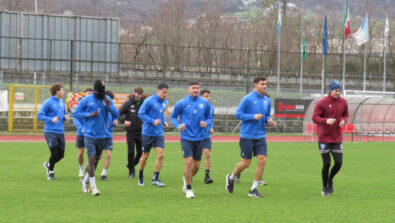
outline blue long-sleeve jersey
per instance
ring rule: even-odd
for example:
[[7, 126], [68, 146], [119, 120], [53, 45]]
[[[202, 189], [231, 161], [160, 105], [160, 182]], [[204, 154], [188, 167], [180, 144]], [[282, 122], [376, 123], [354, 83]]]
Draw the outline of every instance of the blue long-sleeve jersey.
[[[110, 106], [106, 106], [104, 100], [97, 99], [93, 94], [82, 99], [77, 106], [73, 114], [74, 118], [84, 119], [83, 128], [84, 132], [84, 136], [95, 138], [106, 138], [107, 136], [108, 113], [111, 113], [112, 117], [115, 118], [119, 117], [119, 113], [112, 100], [110, 97], [106, 96], [110, 102]], [[98, 115], [94, 117], [90, 117], [90, 114], [94, 112], [98, 112]]]
[[[240, 135], [242, 138], [253, 139], [258, 139], [266, 137], [265, 124], [267, 124], [270, 117], [271, 107], [271, 103], [269, 98], [265, 95], [261, 96], [255, 91], [254, 91], [244, 97], [238, 107], [235, 114], [235, 118], [236, 118], [242, 121], [241, 129], [240, 131]], [[255, 114], [261, 114], [264, 116], [258, 120], [253, 119]]]
[[[143, 121], [142, 134], [144, 135], [156, 137], [158, 136], [162, 136], [164, 133], [163, 127], [163, 123], [166, 122], [164, 113], [166, 109], [167, 103], [167, 99], [161, 100], [157, 94], [155, 94], [144, 101], [138, 112], [138, 117]], [[161, 123], [157, 126], [153, 125], [156, 119], [160, 119]]]
[[77, 136], [84, 136], [83, 132], [82, 132], [84, 120], [85, 119], [73, 118], [73, 122], [77, 130], [77, 132], [76, 130]]
[[[178, 129], [180, 125], [184, 123], [186, 125], [184, 131], [180, 132], [180, 138], [192, 141], [199, 141], [204, 139], [204, 135], [205, 129], [200, 126], [200, 121], [205, 121], [207, 126], [211, 125], [213, 121], [211, 114], [211, 107], [208, 101], [200, 97], [193, 97], [189, 95], [177, 102], [172, 113], [171, 118], [172, 124]], [[178, 116], [180, 116], [180, 123], [178, 120]]]
[[[37, 118], [42, 121], [45, 122], [44, 131], [45, 132], [61, 133], [62, 135], [64, 132], [64, 123], [65, 119], [64, 117], [66, 113], [65, 109], [65, 105], [63, 101], [55, 96], [52, 96], [46, 100], [42, 105], [37, 115]], [[51, 120], [56, 117], [58, 117], [58, 121], [55, 123]]]
[[[212, 121], [210, 125], [207, 125], [206, 129], [205, 127], [204, 135], [204, 139], [209, 138], [211, 137], [210, 130], [211, 129], [213, 129], [213, 125], [214, 121], [213, 121]], [[214, 108], [209, 102], [210, 108], [210, 117], [213, 119], [211, 120], [214, 120]]]
[[112, 117], [111, 113], [108, 113], [108, 121], [107, 130], [107, 134], [106, 138], [112, 138], [113, 134], [113, 127], [114, 127], [116, 126], [112, 123], [116, 120], [118, 119]]

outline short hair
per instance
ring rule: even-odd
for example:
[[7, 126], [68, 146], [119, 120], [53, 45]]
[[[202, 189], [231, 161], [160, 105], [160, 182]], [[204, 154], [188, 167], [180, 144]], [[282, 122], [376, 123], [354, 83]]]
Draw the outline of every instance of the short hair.
[[196, 81], [191, 81], [190, 83], [189, 81], [189, 86], [195, 85], [199, 85], [200, 84]]
[[112, 99], [114, 99], [114, 95], [110, 90], [106, 90], [105, 93], [107, 95]]
[[260, 82], [261, 81], [266, 81], [266, 78], [262, 76], [257, 76], [259, 77], [255, 77], [253, 81], [254, 84], [256, 84]]
[[143, 93], [143, 88], [140, 86], [138, 86], [134, 89], [134, 93], [137, 93], [142, 95]]
[[50, 92], [52, 96], [55, 96], [57, 91], [62, 90], [60, 89], [64, 88], [63, 84], [59, 83], [56, 83], [52, 84], [50, 88]]
[[204, 93], [210, 94], [210, 90], [206, 89], [202, 89], [204, 90], [201, 90], [200, 95], [206, 94]]
[[85, 90], [85, 94], [87, 92], [94, 92], [94, 89], [92, 88], [86, 88]]
[[157, 87], [157, 90], [163, 90], [164, 88], [169, 89], [168, 85], [164, 83], [160, 83]]

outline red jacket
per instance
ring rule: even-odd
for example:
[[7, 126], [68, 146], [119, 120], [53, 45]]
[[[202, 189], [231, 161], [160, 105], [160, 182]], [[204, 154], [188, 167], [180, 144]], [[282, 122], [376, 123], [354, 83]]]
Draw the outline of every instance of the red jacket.
[[[344, 120], [346, 124], [349, 116], [348, 110], [348, 106], [347, 102], [344, 98], [340, 97], [337, 99], [333, 98], [329, 92], [328, 96], [327, 96], [318, 101], [315, 107], [314, 111], [313, 118], [312, 117], [313, 122], [317, 124], [318, 140], [323, 143], [337, 143], [342, 142], [342, 131], [339, 125], [340, 121]], [[333, 118], [337, 120], [331, 125], [328, 125], [326, 122], [328, 118]]]

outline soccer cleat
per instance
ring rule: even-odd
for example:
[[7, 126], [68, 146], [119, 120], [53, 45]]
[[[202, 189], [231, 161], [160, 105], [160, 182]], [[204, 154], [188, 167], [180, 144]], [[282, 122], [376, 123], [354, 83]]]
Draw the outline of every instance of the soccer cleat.
[[52, 172], [53, 173], [49, 173], [47, 179], [52, 181], [55, 180], [56, 180], [54, 173]]
[[331, 194], [328, 187], [324, 187], [322, 190], [321, 194], [323, 197], [327, 197], [331, 195]]
[[239, 173], [236, 177], [235, 175], [235, 181], [236, 183], [240, 183], [240, 180], [241, 176]]
[[144, 182], [142, 177], [141, 179], [139, 176], [138, 182], [138, 186], [144, 186]]
[[334, 193], [333, 182], [334, 181], [329, 181], [328, 184], [328, 191], [331, 195], [332, 194]]
[[82, 169], [79, 170], [79, 175], [77, 176], [81, 177], [84, 177], [84, 170]]
[[213, 181], [210, 177], [206, 175], [204, 179], [204, 183], [206, 184], [210, 184], [214, 182]]
[[268, 184], [266, 182], [261, 179], [260, 178], [258, 185], [262, 185], [266, 186]]
[[150, 184], [155, 185], [160, 187], [164, 187], [166, 185], [159, 180], [152, 180], [152, 183]]
[[98, 187], [91, 187], [91, 191], [93, 196], [97, 196], [100, 195], [100, 191], [96, 188]]
[[183, 176], [183, 191], [185, 194], [187, 190], [186, 179], [185, 181], [185, 176]]
[[227, 174], [226, 177], [226, 189], [229, 193], [233, 193], [234, 180], [230, 179], [231, 174]]
[[249, 190], [249, 192], [248, 196], [253, 197], [263, 197], [263, 194], [260, 193], [257, 189], [257, 188], [252, 189], [254, 190]]
[[102, 175], [100, 179], [103, 181], [109, 181], [109, 179], [104, 175]]
[[86, 183], [84, 180], [84, 178], [81, 178], [80, 183], [81, 181], [82, 187], [82, 192], [84, 193], [88, 193], [89, 191], [89, 182]]
[[44, 167], [46, 171], [47, 177], [49, 176], [49, 163], [45, 161], [43, 164]]
[[194, 194], [192, 189], [187, 190], [189, 189], [187, 189], [185, 193], [186, 193], [186, 198], [189, 199], [194, 198]]

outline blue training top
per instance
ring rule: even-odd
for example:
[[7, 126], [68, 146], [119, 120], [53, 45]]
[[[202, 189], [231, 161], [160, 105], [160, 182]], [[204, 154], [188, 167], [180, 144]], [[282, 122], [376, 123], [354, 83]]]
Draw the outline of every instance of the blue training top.
[[[211, 137], [210, 130], [211, 129], [213, 128], [213, 122], [214, 121], [212, 121], [210, 125], [207, 125], [206, 129], [205, 127], [204, 135], [204, 139], [209, 138]], [[211, 120], [214, 120], [214, 108], [209, 102], [210, 108], [210, 117], [213, 119]]]
[[114, 127], [116, 126], [112, 123], [116, 120], [117, 120], [116, 118], [112, 118], [112, 117], [111, 113], [108, 113], [108, 119], [107, 130], [107, 134], [106, 138], [112, 138], [113, 134], [113, 127]]
[[[64, 134], [64, 123], [65, 119], [64, 117], [66, 113], [65, 109], [65, 105], [63, 101], [55, 96], [52, 96], [46, 100], [42, 105], [37, 115], [37, 118], [42, 121], [45, 122], [44, 131], [45, 132], [50, 132]], [[58, 117], [58, 121], [55, 123], [51, 120], [56, 117]]]
[[[94, 138], [106, 138], [107, 134], [108, 114], [110, 113], [114, 119], [115, 118], [119, 117], [119, 113], [112, 100], [110, 97], [106, 96], [110, 102], [110, 106], [107, 106], [104, 101], [104, 99], [98, 99], [92, 94], [82, 99], [77, 106], [73, 114], [73, 118], [79, 118], [84, 120], [83, 127], [84, 132], [84, 136]], [[90, 114], [94, 112], [98, 112], [98, 115], [94, 117], [90, 117]]]
[[[167, 103], [167, 99], [161, 100], [157, 94], [155, 94], [144, 101], [140, 108], [138, 112], [138, 117], [143, 121], [142, 134], [144, 135], [156, 137], [159, 136], [163, 136], [164, 132], [163, 127], [163, 123], [166, 122], [165, 116], [164, 113], [166, 109]], [[160, 119], [161, 123], [157, 126], [153, 125], [156, 119]]]
[[[258, 139], [266, 137], [265, 127], [265, 123], [267, 124], [270, 117], [271, 107], [271, 103], [269, 98], [265, 95], [261, 96], [255, 91], [254, 91], [244, 97], [238, 107], [235, 113], [235, 118], [241, 120], [242, 122], [240, 133], [240, 137], [250, 139]], [[255, 114], [261, 114], [264, 116], [258, 120], [253, 119]]]
[[[205, 129], [200, 126], [200, 121], [205, 121], [207, 126], [205, 127], [212, 125], [213, 119], [211, 113], [211, 106], [209, 102], [201, 97], [193, 97], [189, 95], [177, 102], [172, 113], [171, 118], [172, 124], [178, 129], [180, 125], [184, 123], [186, 125], [184, 131], [180, 132], [180, 138], [192, 141], [199, 141], [204, 139], [204, 135]], [[178, 116], [180, 116], [180, 123], [178, 120]]]

